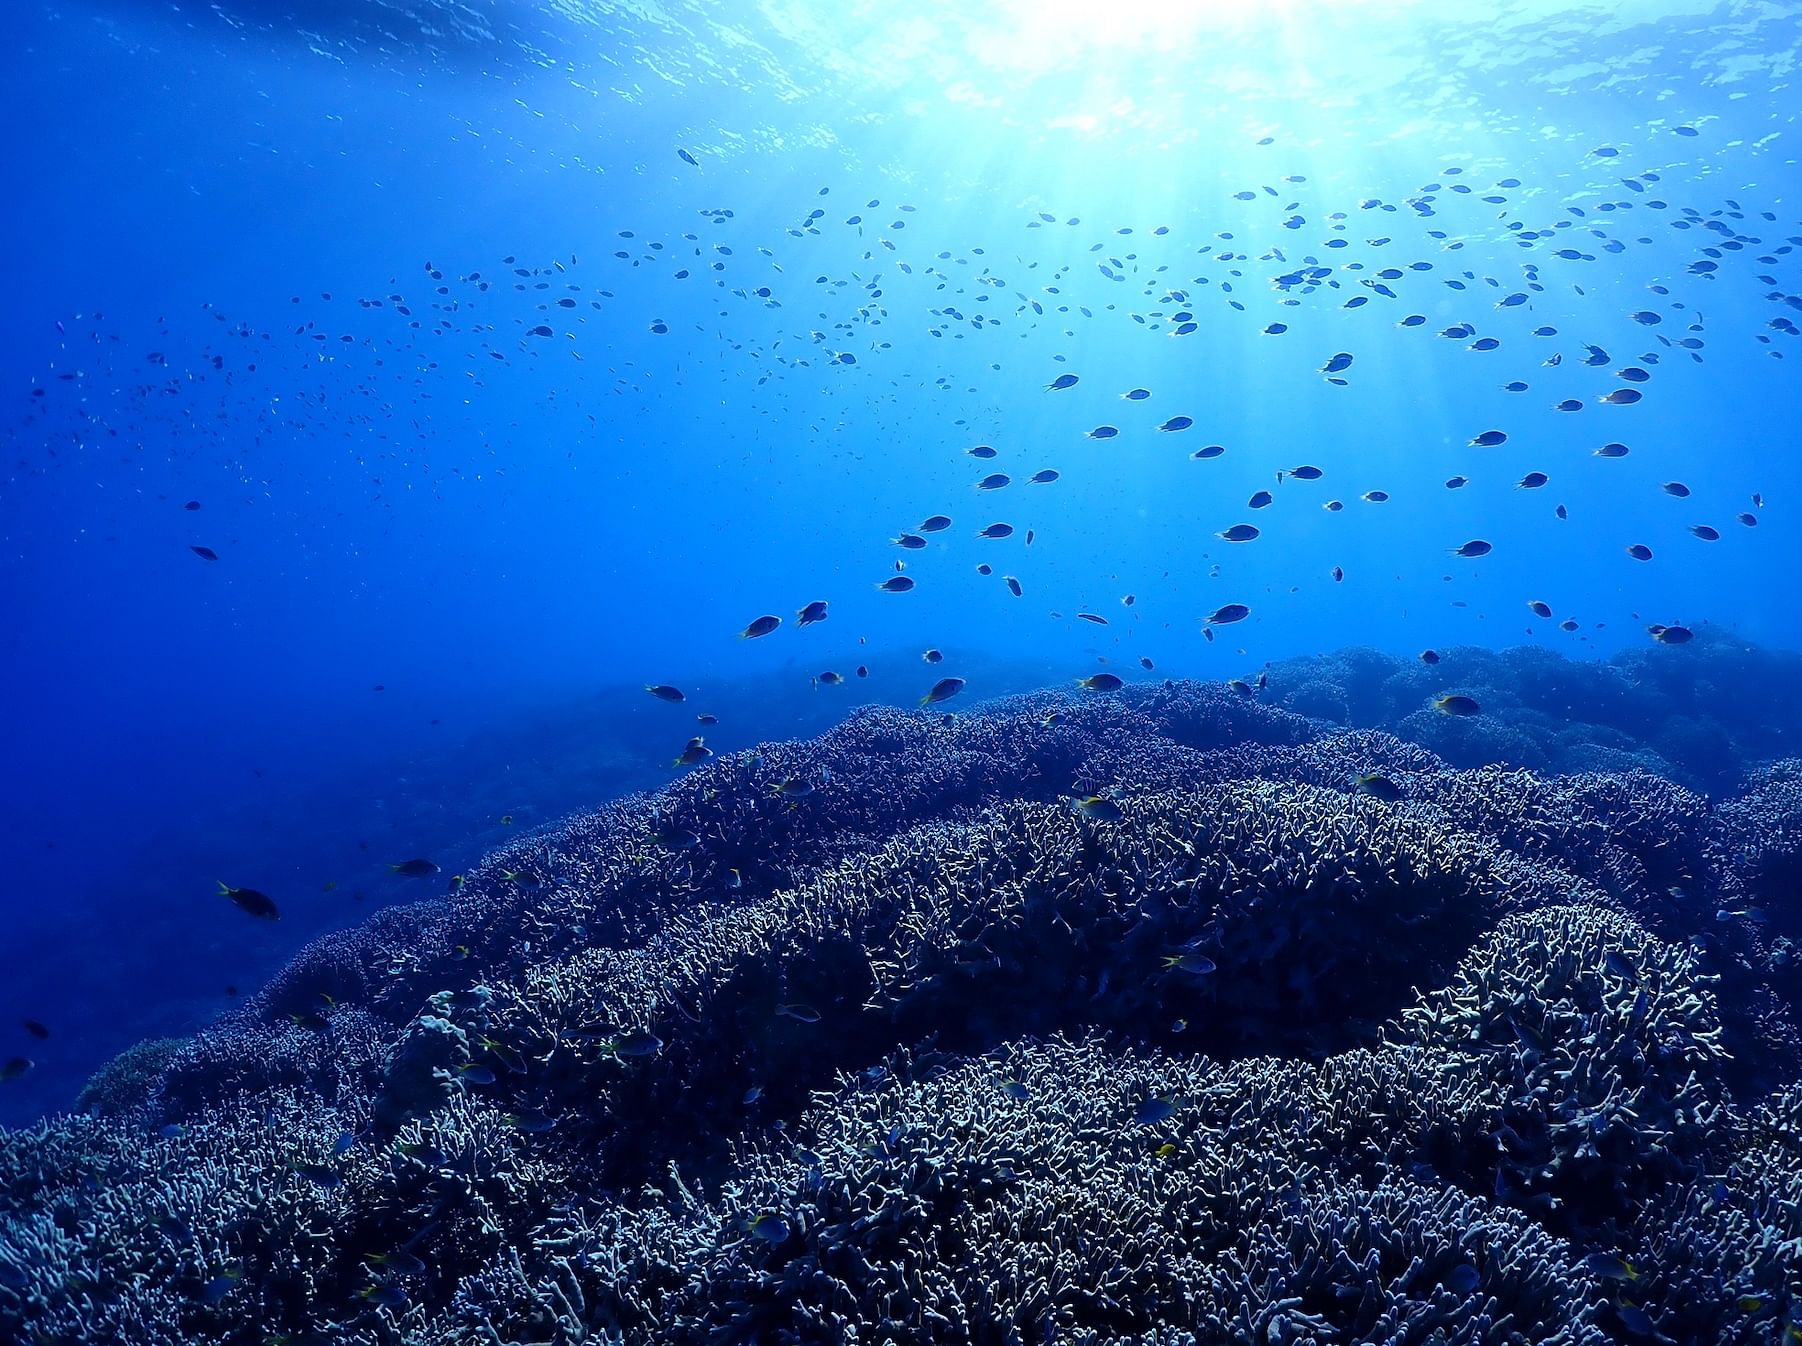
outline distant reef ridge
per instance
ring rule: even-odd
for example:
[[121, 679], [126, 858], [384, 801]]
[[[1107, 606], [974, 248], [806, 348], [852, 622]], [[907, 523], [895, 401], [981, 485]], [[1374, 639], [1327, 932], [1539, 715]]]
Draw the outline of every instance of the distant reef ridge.
[[95, 1076], [77, 1113], [0, 1135], [0, 1342], [388, 1346], [392, 1343], [1156, 1343], [1788, 1343], [1802, 1331], [1802, 1056], [1794, 941], [1802, 931], [1802, 769], [1770, 656], [1700, 640], [1588, 665], [1533, 651], [1450, 651], [1433, 664], [1356, 651], [1271, 668], [1267, 685], [1144, 680], [1101, 694], [1074, 687], [920, 710], [863, 708], [820, 737], [720, 755], [673, 781], [514, 840], [468, 871], [446, 899], [396, 906], [310, 945], [270, 984], [198, 1036], [136, 1048]]

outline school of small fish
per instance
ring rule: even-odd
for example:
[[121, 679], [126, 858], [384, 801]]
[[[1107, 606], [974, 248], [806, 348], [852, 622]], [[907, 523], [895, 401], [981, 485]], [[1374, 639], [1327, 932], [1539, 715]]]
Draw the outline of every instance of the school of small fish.
[[[1694, 543], [1755, 542], [1765, 498], [1749, 480], [1736, 501], [1703, 498], [1681, 479], [1637, 481], [1623, 465], [1637, 430], [1659, 413], [1659, 383], [1703, 362], [1711, 339], [1753, 344], [1780, 361], [1802, 318], [1802, 286], [1793, 264], [1802, 225], [1725, 197], [1705, 207], [1666, 200], [1664, 141], [1692, 142], [1698, 127], [1650, 128], [1634, 156], [1655, 165], [1621, 176], [1622, 147], [1597, 146], [1580, 167], [1608, 174], [1576, 205], [1508, 176], [1482, 182], [1458, 164], [1398, 199], [1311, 205], [1306, 175], [1280, 173], [1214, 201], [1223, 227], [1206, 241], [1186, 240], [1166, 225], [1089, 224], [1040, 210], [1009, 226], [1038, 240], [952, 249], [925, 244], [917, 207], [874, 200], [829, 211], [826, 186], [777, 238], [745, 237], [733, 208], [707, 208], [698, 227], [654, 236], [622, 228], [600, 257], [501, 258], [498, 267], [460, 271], [425, 260], [413, 280], [352, 301], [295, 295], [288, 331], [215, 312], [216, 338], [191, 358], [164, 349], [132, 352], [98, 313], [59, 323], [62, 351], [86, 357], [33, 382], [26, 427], [57, 454], [149, 428], [192, 440], [205, 422], [180, 404], [211, 384], [244, 456], [280, 433], [287, 415], [255, 391], [327, 360], [361, 369], [352, 388], [330, 394], [374, 426], [396, 474], [417, 474], [418, 464], [398, 446], [405, 399], [426, 386], [427, 358], [454, 364], [474, 391], [505, 367], [540, 380], [555, 361], [581, 372], [590, 357], [607, 360], [610, 393], [643, 392], [616, 341], [627, 289], [668, 295], [631, 341], [719, 340], [755, 372], [753, 390], [780, 379], [832, 380], [827, 396], [874, 396], [893, 346], [884, 329], [909, 323], [948, 348], [1002, 331], [1055, 337], [1050, 365], [991, 363], [988, 378], [1046, 409], [1029, 434], [997, 420], [978, 443], [960, 418], [948, 457], [981, 462], [965, 498], [876, 502], [897, 513], [871, 542], [893, 550], [888, 565], [860, 582], [904, 607], [961, 563], [1017, 601], [1042, 587], [1036, 558], [1059, 545], [1039, 506], [1056, 491], [1108, 491], [1137, 455], [1208, 437], [1213, 347], [1222, 323], [1244, 322], [1244, 341], [1296, 345], [1327, 387], [1348, 388], [1372, 362], [1403, 359], [1406, 343], [1455, 342], [1475, 362], [1472, 374], [1524, 399], [1507, 425], [1472, 424], [1452, 445], [1419, 445], [1449, 492], [1488, 482], [1541, 501], [1578, 474], [1610, 474], [1609, 490], [1664, 500]], [[1178, 614], [1207, 643], [1231, 627], [1246, 656], [1270, 585], [1235, 593], [1231, 557], [1291, 545], [1272, 540], [1298, 512], [1382, 510], [1415, 486], [1371, 479], [1356, 444], [1273, 445], [1209, 442], [1183, 455], [1198, 465], [1241, 453], [1271, 460], [1269, 487], [1223, 500], [1199, 465], [1189, 512], [1199, 534], [1227, 545], [1190, 563], [1221, 595]], [[1138, 340], [1192, 343], [1197, 380], [1095, 384], [1093, 341], [1117, 342], [1121, 325]], [[768, 594], [746, 617], [739, 641], [783, 640], [828, 621], [835, 594]], [[194, 557], [224, 572], [239, 542], [209, 531], [206, 500], [176, 503]], [[1048, 610], [1047, 620], [1109, 627], [1102, 594], [1141, 621], [1156, 605], [1098, 579], [1089, 606]], [[1451, 568], [1530, 547], [1513, 528], [1497, 536], [1428, 540]], [[1527, 614], [1567, 634], [1583, 628], [1577, 615], [1557, 612], [1542, 592], [1519, 595]], [[740, 325], [713, 336], [687, 316], [695, 289]], [[1667, 544], [1623, 535], [1615, 553], [1634, 563], [1671, 564]], [[267, 894], [219, 883], [219, 894], [255, 918], [280, 917]], [[905, 695], [930, 708], [964, 693], [967, 680], [950, 673]], [[1520, 253], [1512, 268], [1461, 266], [1460, 251], [1506, 244]], [[1638, 299], [1621, 302], [1628, 261], [1655, 248], [1681, 255], [1632, 278]], [[1640, 620], [1648, 640], [1669, 647], [1689, 642], [1694, 629], [1675, 621]], [[1720, 334], [1706, 316], [1719, 286], [1732, 282], [1734, 325]], [[1125, 685], [1118, 673], [1070, 670], [1080, 691], [1103, 695]], [[672, 755], [673, 768], [694, 767], [713, 754], [697, 733]], [[1446, 716], [1480, 714], [1471, 697], [1449, 691], [1431, 701]], [[1344, 582], [1350, 559], [1323, 567], [1311, 546], [1304, 576]], [[1105, 820], [1119, 806], [1101, 793], [1074, 802], [1085, 815]], [[1573, 520], [1566, 502], [1548, 499], [1535, 517], [1551, 528]], [[420, 858], [393, 864], [394, 875], [428, 878], [438, 865]], [[814, 688], [846, 686], [847, 672], [813, 664]], [[1569, 429], [1600, 417], [1585, 452], [1572, 454]], [[103, 379], [125, 390], [112, 408], [85, 398]], [[686, 702], [682, 689], [653, 680], [645, 692], [672, 706]], [[707, 172], [707, 155], [677, 148], [683, 172]], [[392, 358], [407, 371], [396, 388], [376, 373]], [[398, 487], [372, 466], [367, 479], [376, 495]], [[1231, 679], [1233, 691], [1254, 696], [1263, 684]], [[936, 645], [921, 656], [936, 669], [948, 656]], [[327, 400], [296, 385], [294, 403]], [[801, 267], [818, 251], [832, 269]]]

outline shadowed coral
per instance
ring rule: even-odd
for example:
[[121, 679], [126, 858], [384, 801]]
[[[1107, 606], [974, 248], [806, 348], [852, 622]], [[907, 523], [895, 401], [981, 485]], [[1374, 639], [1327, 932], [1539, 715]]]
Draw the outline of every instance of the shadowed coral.
[[186, 1038], [159, 1038], [145, 1040], [119, 1054], [90, 1079], [77, 1098], [77, 1109], [101, 1116], [112, 1117], [130, 1113], [146, 1105], [162, 1085], [164, 1072], [186, 1044]]
[[[1780, 762], [1722, 805], [1643, 769], [1546, 776], [1519, 763], [1656, 759], [1636, 733], [1708, 709], [1668, 677], [1644, 705], [1624, 674], [1588, 691], [1589, 729], [1553, 735], [1550, 702], [1585, 685], [1556, 662], [1452, 651], [1439, 671], [1355, 651], [1314, 677], [1357, 728], [1331, 728], [1294, 712], [1319, 694], [1273, 670], [1269, 703], [1219, 686], [1153, 683], [1103, 697], [1050, 691], [954, 714], [864, 710], [819, 739], [723, 756], [654, 794], [619, 801], [511, 843], [472, 868], [450, 898], [397, 909], [315, 944], [241, 1009], [183, 1044], [147, 1044], [95, 1078], [92, 1115], [0, 1136], [0, 1339], [426, 1343], [902, 1341], [1592, 1343], [1630, 1339], [1647, 1323], [1674, 1342], [1777, 1342], [1793, 1292], [1802, 1153], [1792, 956], [1802, 772]], [[1428, 694], [1474, 687], [1494, 721], [1418, 720]], [[1598, 1250], [1650, 1268], [1631, 1287], [1607, 1282]]]

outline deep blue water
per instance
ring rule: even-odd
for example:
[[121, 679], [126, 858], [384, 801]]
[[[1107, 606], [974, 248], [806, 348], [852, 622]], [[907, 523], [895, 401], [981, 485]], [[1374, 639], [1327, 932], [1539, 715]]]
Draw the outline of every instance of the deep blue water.
[[[1792, 77], [1802, 26], [1786, 6], [1491, 6], [1480, 23], [1414, 4], [1286, 5], [1252, 14], [1174, 6], [750, 6], [141, 4], [23, 0], [6, 15], [0, 227], [4, 733], [0, 1053], [37, 1063], [0, 1087], [0, 1121], [66, 1107], [92, 1068], [140, 1036], [190, 1032], [262, 982], [310, 937], [444, 886], [390, 875], [390, 863], [428, 855], [452, 874], [505, 837], [618, 793], [661, 784], [691, 733], [719, 751], [824, 728], [864, 701], [911, 705], [944, 674], [975, 698], [1083, 676], [1253, 678], [1266, 663], [1361, 644], [1410, 658], [1426, 647], [1542, 645], [1581, 660], [1646, 649], [1654, 622], [1779, 651], [1796, 649], [1798, 340], [1802, 279]], [[276, 896], [283, 920], [259, 924], [216, 895], [220, 879]], [[890, 541], [941, 511], [956, 522], [915, 552]], [[1233, 602], [1252, 614], [1206, 639], [1203, 618]], [[767, 639], [737, 637], [762, 613], [785, 618]], [[794, 613], [819, 598], [830, 620], [800, 631]], [[682, 686], [680, 707], [647, 698], [644, 683]], [[1234, 545], [1216, 533], [1251, 521], [1263, 535]], [[1447, 554], [1474, 538], [1495, 546], [1478, 561]], [[913, 593], [878, 592], [904, 561]], [[1343, 386], [1318, 372], [1343, 351]]]

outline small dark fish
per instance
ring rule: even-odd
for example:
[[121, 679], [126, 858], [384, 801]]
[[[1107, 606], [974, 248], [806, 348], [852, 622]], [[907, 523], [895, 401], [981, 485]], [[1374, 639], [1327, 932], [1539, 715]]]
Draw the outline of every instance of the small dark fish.
[[1151, 396], [1150, 390], [1142, 388], [1135, 388], [1121, 395], [1122, 400], [1143, 401]]
[[1097, 614], [1086, 612], [1079, 612], [1075, 615], [1080, 619], [1088, 621], [1094, 624], [1105, 625], [1109, 624], [1106, 618]]
[[763, 615], [752, 621], [739, 635], [739, 639], [750, 639], [762, 637], [778, 629], [781, 624], [781, 619], [774, 615]]
[[1340, 352], [1330, 357], [1328, 361], [1318, 371], [1323, 374], [1335, 374], [1343, 371], [1352, 365], [1354, 357], [1350, 353]]
[[904, 549], [917, 550], [925, 548], [928, 544], [927, 539], [919, 535], [905, 532], [892, 539], [894, 544]]
[[1124, 819], [1124, 814], [1117, 802], [1100, 793], [1074, 800], [1072, 805], [1080, 815], [1094, 821], [1109, 823], [1118, 823]]
[[273, 920], [280, 919], [279, 910], [272, 899], [260, 891], [242, 887], [234, 888], [218, 880], [219, 894], [228, 898], [242, 910], [258, 918]]
[[1210, 460], [1222, 456], [1226, 451], [1223, 445], [1213, 444], [1202, 447], [1194, 452], [1191, 457], [1197, 460]]
[[1005, 473], [994, 473], [985, 477], [976, 483], [976, 489], [987, 491], [1005, 488], [1011, 483], [1011, 478]]
[[999, 452], [991, 445], [977, 445], [965, 450], [967, 455], [980, 459], [991, 459], [997, 456]]
[[1603, 1279], [1621, 1281], [1633, 1281], [1639, 1279], [1641, 1273], [1629, 1262], [1617, 1254], [1597, 1252], [1586, 1257], [1583, 1264], [1592, 1274]]
[[1100, 425], [1084, 433], [1085, 437], [1095, 440], [1105, 440], [1118, 436], [1119, 432], [1118, 428], [1110, 425]]
[[1044, 386], [1047, 391], [1065, 390], [1074, 386], [1079, 382], [1079, 376], [1067, 373], [1058, 376], [1051, 382]]
[[1436, 650], [1428, 649], [1422, 651], [1419, 656], [1420, 660], [1429, 666], [1438, 664], [1441, 660], [1441, 656]]
[[1454, 490], [1461, 489], [1468, 484], [1469, 478], [1459, 475], [1447, 479], [1445, 483], [1446, 489]]
[[1700, 540], [1712, 542], [1720, 539], [1720, 533], [1710, 525], [1694, 525], [1689, 528], [1690, 532]]
[[34, 1019], [26, 1019], [21, 1023], [26, 1032], [35, 1039], [44, 1040], [50, 1038], [50, 1030], [42, 1023]]
[[1549, 476], [1545, 473], [1536, 471], [1526, 474], [1517, 484], [1517, 489], [1538, 489], [1546, 485], [1549, 481]]
[[1599, 402], [1610, 405], [1630, 405], [1638, 402], [1642, 399], [1643, 395], [1638, 389], [1630, 387], [1622, 387], [1614, 390], [1599, 398]]
[[697, 765], [714, 755], [711, 749], [706, 746], [702, 739], [697, 736], [689, 741], [685, 747], [671, 762], [673, 767], [684, 767]]
[[1196, 975], [1209, 975], [1217, 970], [1216, 964], [1206, 956], [1198, 951], [1189, 950], [1163, 956], [1162, 965], [1164, 969], [1180, 971]]
[[1135, 1109], [1132, 1120], [1137, 1125], [1154, 1125], [1172, 1117], [1177, 1110], [1177, 1099], [1165, 1096], [1153, 1096], [1142, 1101]]
[[1104, 693], [1116, 691], [1125, 685], [1123, 680], [1114, 674], [1104, 672], [1077, 679], [1077, 685], [1082, 689], [1093, 692]]
[[1446, 1277], [1444, 1283], [1447, 1289], [1455, 1293], [1468, 1295], [1476, 1291], [1481, 1283], [1481, 1274], [1475, 1266], [1469, 1263], [1463, 1263], [1453, 1269]]
[[1549, 619], [1552, 615], [1552, 610], [1548, 604], [1539, 600], [1529, 600], [1526, 605], [1535, 615], [1543, 619]]
[[556, 1118], [538, 1110], [524, 1110], [506, 1114], [506, 1121], [514, 1130], [528, 1134], [541, 1134], [553, 1130], [557, 1123]]
[[791, 1228], [787, 1220], [775, 1213], [766, 1212], [750, 1220], [743, 1222], [743, 1230], [760, 1241], [775, 1245], [779, 1245], [787, 1242], [791, 1235]]
[[396, 875], [413, 878], [425, 878], [440, 872], [440, 866], [428, 859], [415, 858], [399, 863], [390, 865], [390, 871]]
[[1608, 443], [1593, 451], [1595, 456], [1603, 458], [1619, 458], [1627, 456], [1630, 451], [1628, 446], [1620, 443]]
[[943, 702], [957, 695], [965, 685], [965, 679], [954, 677], [947, 677], [940, 680], [920, 699], [919, 703], [922, 707]]
[[1488, 447], [1498, 446], [1506, 442], [1508, 437], [1505, 432], [1493, 429], [1482, 432], [1468, 441], [1469, 446]]
[[985, 527], [976, 534], [980, 538], [995, 540], [1004, 539], [1012, 535], [1014, 531], [1013, 525], [1003, 522], [995, 522]]
[[6, 1060], [0, 1067], [0, 1081], [16, 1079], [29, 1072], [35, 1066], [35, 1062], [30, 1058], [22, 1056], [14, 1056]]
[[416, 1276], [425, 1274], [427, 1268], [423, 1260], [411, 1252], [404, 1249], [396, 1249], [390, 1252], [365, 1255], [365, 1260], [379, 1266], [397, 1275]]
[[[1325, 473], [1319, 467], [1311, 465], [1303, 465], [1290, 470], [1287, 475], [1297, 480], [1312, 481], [1321, 479]], [[1283, 474], [1279, 473], [1279, 480]]]
[[1579, 411], [1583, 408], [1583, 402], [1578, 399], [1565, 399], [1556, 404], [1553, 409], [1560, 412], [1571, 413]]
[[1259, 490], [1248, 500], [1248, 509], [1262, 509], [1273, 503], [1274, 498], [1271, 492], [1264, 490]]
[[1028, 484], [1047, 484], [1057, 481], [1060, 475], [1056, 469], [1043, 469], [1036, 473], [1028, 479]]
[[1663, 625], [1655, 624], [1647, 627], [1648, 632], [1655, 641], [1664, 644], [1673, 645], [1689, 643], [1695, 635], [1691, 629], [1678, 625]]
[[494, 1084], [498, 1078], [490, 1067], [476, 1063], [470, 1063], [457, 1067], [459, 1076], [464, 1082], [480, 1085]]
[[646, 685], [644, 691], [659, 699], [668, 702], [681, 702], [685, 700], [684, 694], [677, 688], [667, 685]]
[[828, 605], [826, 600], [814, 600], [797, 612], [797, 626], [804, 626], [816, 623], [826, 619]]
[[1687, 498], [1691, 493], [1690, 488], [1684, 483], [1677, 481], [1671, 481], [1662, 484], [1661, 488], [1665, 493], [1678, 498]]
[[649, 1030], [640, 1029], [630, 1031], [603, 1044], [604, 1049], [612, 1056], [628, 1059], [638, 1059], [652, 1056], [663, 1049], [664, 1042]]
[[1443, 715], [1462, 717], [1472, 716], [1480, 712], [1481, 707], [1475, 699], [1461, 694], [1446, 694], [1435, 698], [1433, 702], [1434, 708]]
[[1229, 542], [1238, 543], [1249, 542], [1260, 536], [1260, 530], [1256, 527], [1247, 523], [1234, 525], [1218, 533], [1218, 537]]
[[814, 1024], [820, 1021], [821, 1013], [810, 1005], [800, 1003], [778, 1004], [775, 1012], [779, 1015], [793, 1019], [804, 1024]]
[[1615, 1311], [1622, 1324], [1631, 1333], [1637, 1336], [1668, 1340], [1659, 1333], [1655, 1319], [1642, 1307], [1623, 1300], [1615, 1304]]
[[1193, 419], [1187, 416], [1178, 415], [1170, 418], [1157, 427], [1160, 432], [1167, 433], [1179, 432], [1193, 426]]
[[191, 544], [189, 549], [195, 554], [206, 561], [217, 561], [219, 558], [217, 553], [209, 547]]
[[1492, 543], [1479, 539], [1473, 539], [1452, 550], [1452, 554], [1464, 558], [1477, 558], [1485, 556], [1491, 553], [1493, 549]]
[[1653, 556], [1652, 548], [1643, 544], [1632, 544], [1625, 548], [1628, 555], [1639, 561], [1649, 561]]
[[942, 652], [936, 648], [929, 648], [923, 652], [922, 659], [929, 664], [937, 664], [942, 662], [944, 657]]
[[1247, 605], [1234, 603], [1222, 606], [1203, 621], [1208, 625], [1221, 625], [1235, 623], [1244, 619], [1250, 615], [1250, 609]]
[[880, 591], [888, 593], [905, 593], [915, 588], [915, 582], [911, 577], [897, 575], [875, 585]]
[[1363, 493], [1361, 499], [1369, 503], [1384, 503], [1390, 499], [1389, 493], [1383, 490], [1376, 489]]
[[679, 157], [686, 163], [692, 166], [699, 166], [698, 161], [693, 154], [684, 148], [678, 148], [677, 152]]
[[1001, 1089], [1006, 1096], [1015, 1101], [1023, 1102], [1030, 1100], [1030, 1091], [1024, 1083], [1011, 1077], [1002, 1082]]
[[[842, 685], [845, 681], [844, 676], [835, 671], [826, 670], [815, 676], [813, 680], [816, 686], [835, 686]], [[696, 741], [691, 741], [690, 747], [696, 746]]]
[[1004, 581], [1013, 596], [1018, 597], [1023, 596], [1023, 589], [1021, 583], [1016, 576], [1004, 576]]
[[1398, 801], [1404, 796], [1401, 787], [1393, 780], [1378, 772], [1365, 772], [1354, 777], [1354, 791], [1388, 803]]

